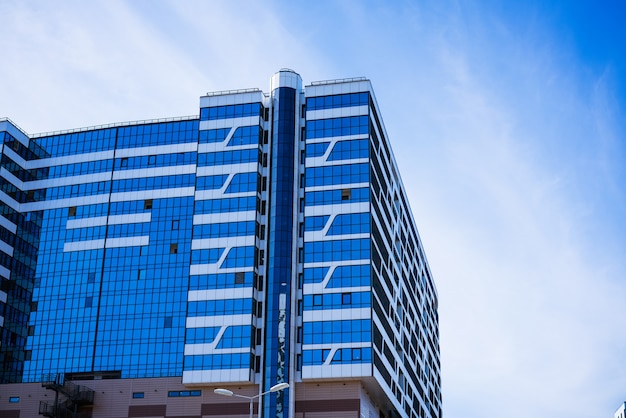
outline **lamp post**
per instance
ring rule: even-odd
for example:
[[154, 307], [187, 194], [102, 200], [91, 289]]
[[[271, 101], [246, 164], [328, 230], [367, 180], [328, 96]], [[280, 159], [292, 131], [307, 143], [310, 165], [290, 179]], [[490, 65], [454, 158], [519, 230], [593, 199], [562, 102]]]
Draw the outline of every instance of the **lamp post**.
[[273, 386], [267, 391], [256, 395], [251, 397], [234, 393], [231, 390], [220, 388], [214, 390], [214, 393], [221, 395], [228, 396], [233, 396], [243, 398], [249, 400], [249, 417], [252, 418], [253, 416], [253, 400], [271, 392], [277, 392], [288, 388], [289, 384], [285, 382], [279, 383]]

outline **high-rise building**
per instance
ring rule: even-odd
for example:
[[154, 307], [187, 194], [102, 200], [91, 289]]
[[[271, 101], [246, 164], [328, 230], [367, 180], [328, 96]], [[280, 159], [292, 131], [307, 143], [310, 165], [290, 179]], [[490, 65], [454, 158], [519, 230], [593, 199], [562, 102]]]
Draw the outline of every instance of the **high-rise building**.
[[[56, 416], [131, 417], [242, 417], [250, 412], [262, 417], [424, 418], [441, 416], [440, 370], [437, 293], [370, 82], [363, 78], [316, 82], [303, 87], [299, 74], [283, 69], [272, 77], [270, 94], [255, 89], [210, 93], [200, 98], [199, 116], [115, 124], [28, 136], [8, 119], [0, 121], [1, 156], [0, 181], [0, 363], [0, 415], [4, 417]], [[275, 383], [288, 382], [289, 388], [265, 394]], [[230, 399], [214, 392], [217, 387], [235, 393]]]

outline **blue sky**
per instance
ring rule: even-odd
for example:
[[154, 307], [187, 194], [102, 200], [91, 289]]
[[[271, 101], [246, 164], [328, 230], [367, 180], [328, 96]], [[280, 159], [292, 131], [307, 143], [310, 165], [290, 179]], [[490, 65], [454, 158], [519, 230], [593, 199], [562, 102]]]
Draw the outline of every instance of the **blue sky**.
[[286, 66], [300, 73], [305, 82], [366, 75], [372, 81], [439, 292], [444, 409], [446, 417], [607, 417], [626, 399], [626, 125], [626, 62], [625, 3], [616, 1], [349, 1], [175, 1], [65, 1], [61, 2], [2, 0], [0, 4], [0, 49], [4, 57], [0, 72], [0, 113], [31, 133], [123, 121], [198, 114], [198, 97], [208, 91], [257, 87], [267, 91], [271, 74]]

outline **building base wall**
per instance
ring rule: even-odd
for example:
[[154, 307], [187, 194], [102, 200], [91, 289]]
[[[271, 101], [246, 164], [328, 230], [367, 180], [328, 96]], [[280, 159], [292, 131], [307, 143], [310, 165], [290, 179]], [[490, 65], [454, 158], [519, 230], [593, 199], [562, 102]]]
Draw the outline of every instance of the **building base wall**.
[[[226, 386], [183, 386], [180, 377], [168, 378], [81, 380], [74, 382], [95, 391], [94, 405], [81, 407], [77, 418], [128, 418], [132, 417], [161, 418], [249, 418], [249, 403], [244, 399], [217, 395], [212, 391], [218, 387], [225, 387], [238, 394], [252, 396], [258, 394], [258, 385]], [[293, 389], [296, 397], [295, 409], [290, 416], [294, 418], [380, 418], [380, 412], [359, 380], [341, 382], [297, 383]], [[0, 418], [35, 418], [39, 416], [39, 407], [40, 401], [54, 404], [55, 392], [42, 387], [41, 383], [0, 384]], [[253, 405], [254, 417], [257, 418], [258, 404], [255, 400]], [[199, 396], [188, 396], [193, 392], [197, 395], [200, 390]]]

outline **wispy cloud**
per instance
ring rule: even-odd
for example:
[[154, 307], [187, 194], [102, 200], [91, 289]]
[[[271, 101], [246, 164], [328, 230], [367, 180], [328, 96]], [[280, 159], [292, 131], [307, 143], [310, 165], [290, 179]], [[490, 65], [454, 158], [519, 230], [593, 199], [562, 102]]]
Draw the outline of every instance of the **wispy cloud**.
[[599, 76], [587, 71], [565, 36], [549, 24], [541, 5], [508, 3], [499, 10], [480, 2], [315, 2], [302, 7], [285, 1], [255, 2], [66, 2], [62, 3], [5, 1], [0, 6], [0, 49], [8, 59], [0, 69], [0, 116], [8, 116], [31, 132], [127, 120], [197, 113], [197, 97], [208, 91], [252, 87], [267, 89], [270, 75], [283, 66], [301, 72], [305, 81], [365, 75], [371, 77], [439, 290], [445, 416], [477, 417], [608, 416], [623, 398], [626, 381], [623, 369], [626, 285], [625, 150], [622, 116], [625, 99], [614, 96], [617, 74], [610, 65]]

